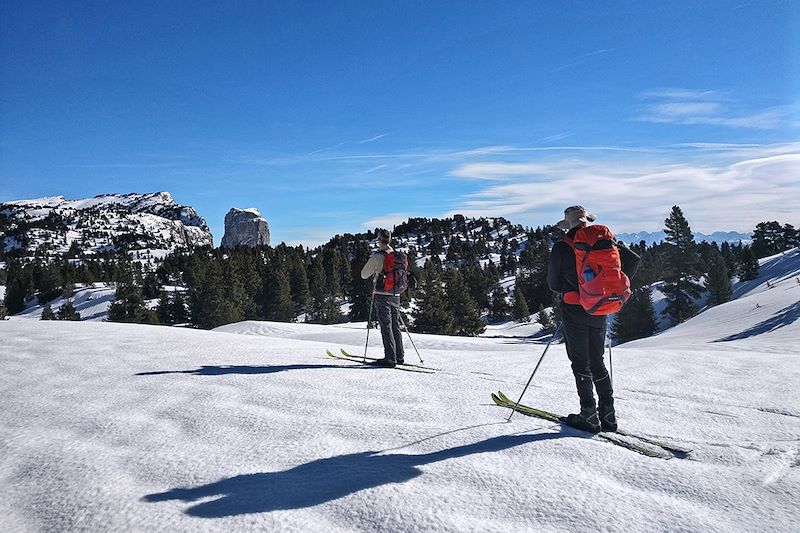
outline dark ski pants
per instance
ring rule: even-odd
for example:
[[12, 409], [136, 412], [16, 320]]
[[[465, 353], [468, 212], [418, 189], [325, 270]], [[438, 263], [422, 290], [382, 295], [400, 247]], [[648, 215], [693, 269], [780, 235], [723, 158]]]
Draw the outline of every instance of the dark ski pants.
[[582, 308], [577, 309], [565, 309], [574, 306], [562, 305], [562, 309], [566, 349], [575, 379], [581, 407], [596, 407], [593, 388], [597, 390], [599, 401], [604, 404], [609, 404], [613, 402], [613, 393], [611, 380], [603, 359], [605, 348], [605, 317], [596, 317], [586, 314]]
[[400, 297], [388, 295], [375, 294], [375, 305], [384, 347], [384, 357], [399, 364], [404, 360], [404, 351], [403, 344], [399, 322], [400, 304]]

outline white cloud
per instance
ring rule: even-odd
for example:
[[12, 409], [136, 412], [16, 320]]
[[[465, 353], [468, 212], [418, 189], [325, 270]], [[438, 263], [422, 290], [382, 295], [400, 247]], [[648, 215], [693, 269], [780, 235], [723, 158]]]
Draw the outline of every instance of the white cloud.
[[385, 168], [388, 166], [385, 164], [381, 164], [376, 166], [375, 166], [368, 169], [363, 172], [365, 174], [369, 174]]
[[366, 229], [383, 228], [390, 229], [394, 226], [399, 224], [405, 221], [412, 216], [406, 213], [387, 213], [362, 222], [362, 227]]
[[387, 136], [385, 135], [387, 134], [381, 134], [363, 140], [357, 141], [356, 144], [363, 144], [375, 141], [380, 139]]
[[767, 129], [776, 129], [786, 122], [789, 112], [787, 107], [772, 107], [755, 111], [736, 108], [736, 102], [723, 93], [716, 91], [702, 91], [687, 89], [658, 89], [639, 94], [640, 98], [649, 102], [643, 106], [641, 113], [634, 119], [642, 122], [667, 123], [686, 125], [708, 125], [738, 128]]
[[727, 99], [726, 95], [718, 91], [708, 90], [697, 90], [682, 88], [662, 88], [658, 89], [653, 89], [642, 93], [638, 96], [643, 99], [687, 100], [713, 100], [718, 101]]
[[550, 166], [546, 164], [532, 163], [503, 163], [487, 162], [485, 163], [469, 163], [461, 165], [449, 173], [453, 176], [482, 180], [503, 180], [520, 176], [533, 176], [549, 172]]
[[674, 154], [670, 156], [606, 157], [601, 160], [576, 157], [545, 162], [484, 164], [482, 168], [468, 163], [451, 171], [454, 176], [481, 174], [505, 182], [488, 186], [461, 199], [461, 205], [452, 211], [475, 216], [504, 216], [519, 223], [534, 225], [552, 223], [559, 219], [566, 205], [582, 204], [599, 215], [599, 222], [609, 224], [617, 231], [659, 230], [672, 205], [680, 205], [695, 231], [731, 230], [747, 231], [763, 220], [777, 220], [796, 224], [800, 205], [800, 151], [796, 142], [785, 145], [717, 152], [712, 153]]

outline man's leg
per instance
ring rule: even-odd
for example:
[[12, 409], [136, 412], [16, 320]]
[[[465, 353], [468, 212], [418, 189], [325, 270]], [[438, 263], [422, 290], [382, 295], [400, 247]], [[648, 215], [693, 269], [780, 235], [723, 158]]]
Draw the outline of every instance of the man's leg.
[[590, 327], [588, 331], [590, 366], [595, 386], [600, 403], [608, 402], [612, 401], [613, 393], [611, 379], [604, 363], [605, 341], [605, 328], [598, 328]]
[[594, 384], [598, 397], [598, 413], [602, 429], [606, 431], [617, 431], [617, 424], [613, 396], [612, 382], [603, 360], [605, 349], [605, 327], [601, 328], [591, 327], [589, 333], [590, 356], [591, 371], [593, 376]]
[[563, 322], [567, 354], [572, 364], [572, 369], [575, 379], [580, 402], [581, 408], [592, 408], [596, 406], [593, 390], [590, 360], [589, 328], [585, 325], [569, 320], [565, 318]]
[[389, 296], [379, 294], [375, 296], [375, 304], [383, 342], [384, 350], [384, 358], [390, 362], [395, 363], [395, 338], [392, 331], [392, 307]]
[[400, 310], [400, 298], [399, 296], [393, 297], [391, 305], [392, 310], [391, 315], [391, 323], [394, 340], [394, 359], [398, 365], [404, 363], [404, 349], [402, 337], [402, 332], [400, 328], [399, 316]]

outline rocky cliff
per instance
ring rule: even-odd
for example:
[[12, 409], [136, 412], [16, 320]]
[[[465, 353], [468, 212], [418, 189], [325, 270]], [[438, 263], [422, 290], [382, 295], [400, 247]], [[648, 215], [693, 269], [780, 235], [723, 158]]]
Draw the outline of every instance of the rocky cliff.
[[71, 253], [91, 255], [108, 251], [123, 251], [135, 256], [143, 254], [156, 258], [177, 250], [189, 250], [195, 247], [213, 245], [213, 238], [205, 221], [192, 207], [177, 204], [168, 192], [145, 194], [108, 194], [80, 200], [67, 200], [62, 196], [49, 197], [0, 203], [0, 244], [5, 253], [24, 256], [35, 255], [56, 257]]
[[258, 246], [270, 244], [270, 235], [269, 226], [267, 220], [263, 218], [258, 210], [253, 208], [247, 209], [232, 208], [227, 214], [225, 218], [225, 233], [221, 243], [221, 247], [233, 248], [237, 246]]

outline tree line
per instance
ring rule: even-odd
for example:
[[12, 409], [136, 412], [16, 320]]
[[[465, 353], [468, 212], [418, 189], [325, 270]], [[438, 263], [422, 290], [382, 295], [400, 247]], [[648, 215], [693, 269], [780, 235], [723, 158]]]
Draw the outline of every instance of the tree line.
[[[202, 248], [170, 255], [154, 269], [123, 252], [84, 257], [77, 249], [61, 260], [7, 258], [0, 284], [6, 284], [5, 306], [10, 314], [20, 312], [33, 297], [43, 306], [59, 296], [69, 299], [77, 283], [103, 282], [113, 284], [117, 291], [108, 313], [109, 321], [191, 326], [206, 329], [241, 320], [303, 321], [323, 324], [367, 320], [372, 289], [371, 280], [361, 280], [360, 271], [370, 255], [374, 231], [334, 236], [328, 243], [314, 249], [286, 246], [225, 249]], [[413, 218], [393, 229], [399, 248], [407, 252], [417, 289], [404, 293], [402, 300], [409, 313], [403, 318], [413, 332], [476, 336], [484, 330], [487, 321], [528, 320], [532, 311], [546, 330], [559, 321], [557, 297], [549, 291], [546, 281], [550, 247], [562, 234], [551, 226], [531, 229], [513, 225], [504, 219], [469, 219], [459, 215], [444, 219]], [[642, 242], [631, 247], [643, 258], [631, 300], [615, 319], [612, 333], [619, 342], [652, 334], [657, 326], [649, 287], [656, 282], [668, 300], [666, 313], [672, 322], [682, 322], [697, 312], [697, 299], [703, 289], [709, 291], [709, 306], [729, 299], [731, 276], [752, 280], [757, 274], [758, 258], [796, 246], [798, 237], [793, 227], [772, 222], [761, 223], [755, 228], [752, 246], [694, 242], [691, 230], [679, 207], [675, 206], [666, 221], [666, 241], [651, 246]], [[55, 319], [76, 319], [69, 308]]]

